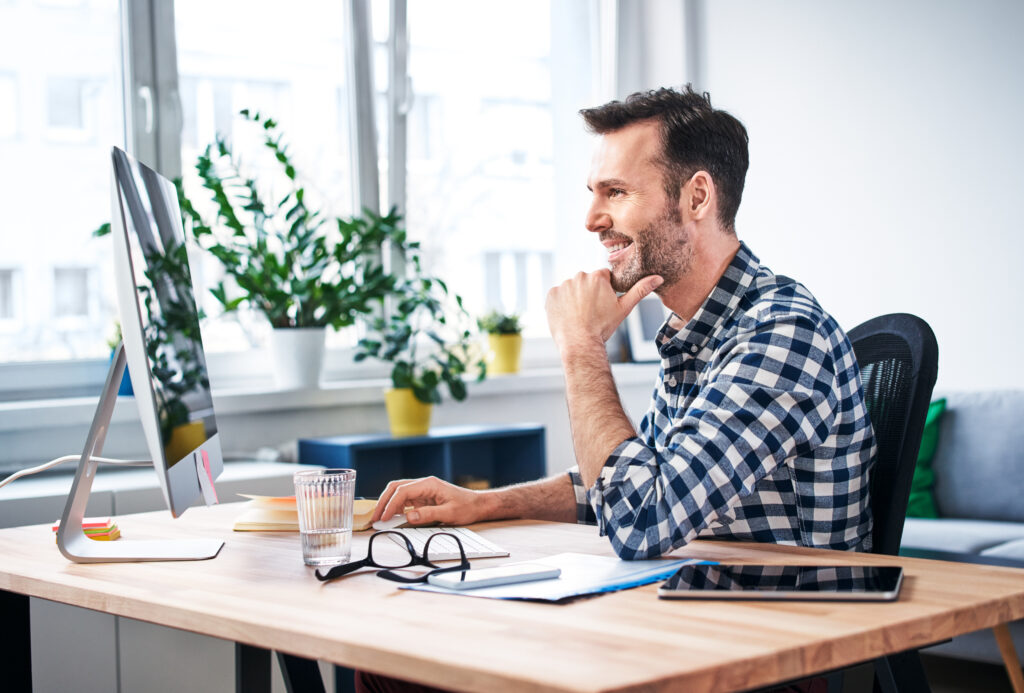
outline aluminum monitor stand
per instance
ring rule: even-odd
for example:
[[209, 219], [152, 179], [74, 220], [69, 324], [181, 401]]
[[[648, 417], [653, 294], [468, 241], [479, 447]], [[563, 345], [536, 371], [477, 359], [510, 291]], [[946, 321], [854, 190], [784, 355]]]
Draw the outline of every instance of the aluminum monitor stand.
[[[79, 464], [57, 533], [57, 545], [62, 554], [71, 561], [82, 563], [201, 560], [215, 557], [225, 542], [218, 540], [203, 539], [187, 540], [134, 540], [98, 541], [87, 538], [82, 527], [88, 499], [98, 464], [92, 457], [99, 456], [108, 430], [122, 377], [125, 371], [126, 359], [123, 343], [116, 349]], [[199, 478], [208, 473], [198, 455], [193, 453]]]

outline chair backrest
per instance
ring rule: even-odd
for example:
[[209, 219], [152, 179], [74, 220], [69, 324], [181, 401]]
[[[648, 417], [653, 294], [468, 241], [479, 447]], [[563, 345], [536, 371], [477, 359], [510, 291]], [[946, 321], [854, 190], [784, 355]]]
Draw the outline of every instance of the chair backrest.
[[866, 405], [876, 438], [877, 452], [869, 489], [873, 523], [873, 552], [894, 555], [899, 551], [912, 479], [934, 384], [937, 376], [938, 348], [934, 334], [926, 322], [911, 314], [891, 314], [871, 319], [848, 332], [859, 365]]

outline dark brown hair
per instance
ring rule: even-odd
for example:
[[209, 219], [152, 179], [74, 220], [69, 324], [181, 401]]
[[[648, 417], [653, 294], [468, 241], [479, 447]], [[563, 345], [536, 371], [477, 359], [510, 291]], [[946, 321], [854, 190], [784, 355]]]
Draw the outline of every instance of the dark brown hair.
[[736, 214], [740, 203], [749, 162], [748, 137], [744, 126], [730, 114], [712, 107], [708, 93], [697, 94], [688, 83], [682, 90], [665, 88], [631, 94], [623, 102], [613, 101], [602, 106], [579, 111], [591, 132], [598, 134], [613, 132], [639, 121], [657, 118], [661, 125], [662, 153], [658, 164], [664, 169], [664, 189], [673, 203], [678, 203], [681, 187], [698, 170], [706, 170], [713, 179], [719, 196], [718, 211], [719, 220], [726, 229], [734, 231]]

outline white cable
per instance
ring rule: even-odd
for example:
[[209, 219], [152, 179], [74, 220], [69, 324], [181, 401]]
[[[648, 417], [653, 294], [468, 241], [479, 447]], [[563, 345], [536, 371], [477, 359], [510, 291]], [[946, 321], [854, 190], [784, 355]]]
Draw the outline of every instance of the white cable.
[[[17, 471], [1, 481], [0, 482], [0, 488], [19, 478], [44, 471], [65, 462], [80, 460], [82, 455], [67, 455], [38, 466]], [[125, 466], [151, 466], [153, 461], [147, 460], [126, 460], [98, 457], [92, 457], [91, 460], [95, 462], [120, 465]]]

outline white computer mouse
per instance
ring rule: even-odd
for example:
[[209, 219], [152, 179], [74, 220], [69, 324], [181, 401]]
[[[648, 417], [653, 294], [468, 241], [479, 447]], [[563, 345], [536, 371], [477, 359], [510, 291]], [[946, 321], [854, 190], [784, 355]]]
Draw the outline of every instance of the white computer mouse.
[[404, 514], [397, 514], [388, 520], [378, 520], [372, 524], [373, 529], [380, 531], [391, 530], [407, 524], [406, 518]]

